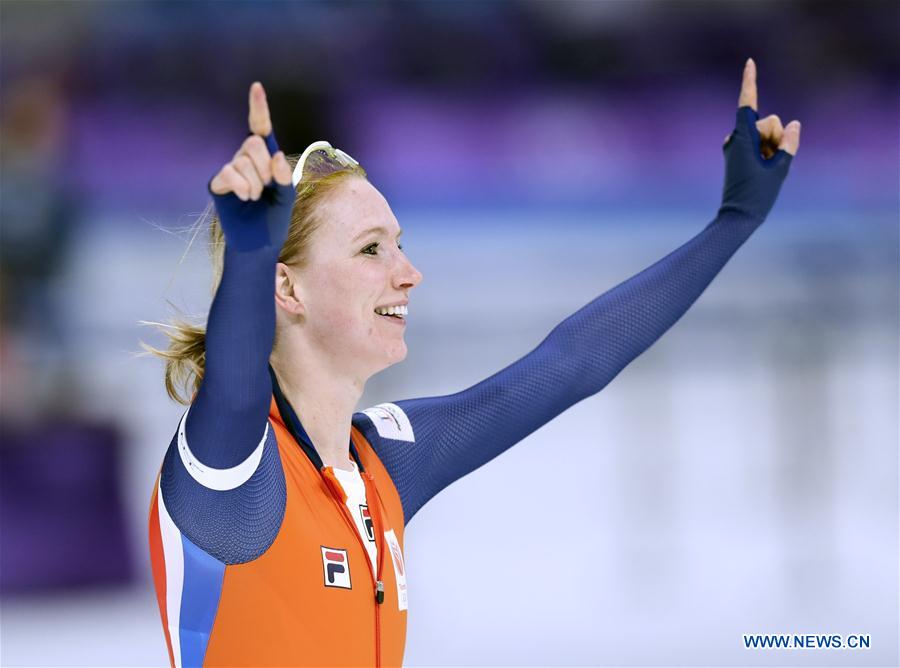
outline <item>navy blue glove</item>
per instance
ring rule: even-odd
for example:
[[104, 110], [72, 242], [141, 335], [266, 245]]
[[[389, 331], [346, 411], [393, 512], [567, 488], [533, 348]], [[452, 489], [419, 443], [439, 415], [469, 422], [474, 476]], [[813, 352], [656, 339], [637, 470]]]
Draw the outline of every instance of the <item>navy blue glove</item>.
[[[263, 190], [261, 197], [255, 201], [251, 200], [243, 201], [233, 192], [218, 196], [208, 187], [213, 198], [225, 236], [228, 249], [240, 251], [248, 251], [268, 246], [280, 251], [287, 236], [295, 193], [292, 185], [280, 185], [273, 177]], [[279, 151], [274, 132], [264, 138], [270, 155], [274, 156]]]
[[723, 146], [726, 164], [722, 204], [719, 213], [734, 212], [746, 215], [760, 222], [765, 219], [773, 206], [789, 169], [793, 156], [783, 149], [779, 149], [769, 160], [762, 157], [761, 150], [761, 139], [756, 125], [759, 115], [750, 105], [738, 108], [735, 128]]

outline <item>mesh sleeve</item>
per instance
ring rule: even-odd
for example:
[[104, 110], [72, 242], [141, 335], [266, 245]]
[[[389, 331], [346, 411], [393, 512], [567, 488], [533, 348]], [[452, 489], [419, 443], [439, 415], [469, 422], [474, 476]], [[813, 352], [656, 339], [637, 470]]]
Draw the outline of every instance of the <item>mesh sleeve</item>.
[[687, 311], [734, 253], [767, 216], [775, 202], [794, 157], [781, 148], [770, 158], [762, 158], [757, 112], [747, 105], [736, 110], [735, 127], [724, 146], [725, 172], [722, 203], [715, 220], [691, 240], [645, 270], [597, 298], [558, 325], [537, 348], [508, 367], [471, 388], [452, 395], [400, 401], [391, 406], [408, 422], [407, 434], [395, 425], [394, 439], [388, 425], [383, 435], [370, 416], [360, 414], [359, 425], [372, 440], [399, 490], [407, 522], [435, 493], [492, 459], [572, 405], [604, 388], [623, 368], [649, 347]]
[[[206, 470], [229, 471], [257, 454], [259, 463], [238, 478], [237, 487], [210, 488], [206, 481], [217, 476], [192, 476], [179, 453], [178, 434], [170, 446], [162, 466], [161, 487], [167, 508], [177, 526], [193, 542], [224, 563], [241, 563], [256, 557], [270, 545], [280, 527], [286, 502], [284, 475], [273, 433], [266, 428], [272, 389], [267, 365], [274, 341], [275, 324], [274, 285], [275, 267], [289, 224], [295, 189], [270, 182], [258, 200], [241, 201], [234, 193], [213, 196], [226, 241], [222, 278], [215, 294], [207, 322], [204, 377], [185, 421], [184, 443], [188, 444], [192, 462]], [[272, 134], [265, 138], [271, 155], [279, 150]]]
[[536, 349], [504, 369], [476, 385], [452, 395], [405, 400], [395, 402], [409, 420], [414, 437], [413, 441], [381, 437], [369, 419], [360, 414], [359, 422], [374, 444], [400, 493], [407, 523], [430, 498], [459, 478], [485, 464], [572, 405], [604, 388], [619, 372], [667, 331], [689, 308], [761, 221], [740, 213], [724, 211], [698, 235], [656, 263], [587, 304], [556, 327]]

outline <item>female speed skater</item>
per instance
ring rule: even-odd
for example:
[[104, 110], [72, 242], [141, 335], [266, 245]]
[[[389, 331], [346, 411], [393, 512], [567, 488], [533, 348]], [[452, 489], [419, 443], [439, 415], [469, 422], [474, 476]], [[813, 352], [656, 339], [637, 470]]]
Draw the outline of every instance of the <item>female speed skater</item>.
[[174, 666], [399, 666], [404, 654], [408, 601], [403, 549], [405, 524], [439, 491], [500, 454], [577, 402], [598, 392], [685, 314], [734, 253], [767, 218], [799, 146], [800, 122], [783, 125], [776, 115], [758, 119], [755, 63], [746, 61], [734, 128], [724, 143], [725, 175], [722, 202], [714, 219], [689, 241], [641, 272], [599, 296], [556, 326], [537, 348], [499, 372], [456, 394], [394, 401], [355, 412], [367, 379], [406, 357], [405, 331], [410, 295], [423, 277], [401, 249], [399, 224], [387, 202], [355, 159], [325, 142], [315, 142], [299, 156], [286, 157], [276, 143], [263, 86], [255, 82], [249, 89], [249, 135], [208, 184], [216, 208], [209, 223], [217, 285], [205, 328], [180, 324], [169, 329], [169, 349], [155, 351], [166, 359], [166, 390], [188, 406], [165, 455], [152, 497], [149, 528], [152, 569], [170, 662]]

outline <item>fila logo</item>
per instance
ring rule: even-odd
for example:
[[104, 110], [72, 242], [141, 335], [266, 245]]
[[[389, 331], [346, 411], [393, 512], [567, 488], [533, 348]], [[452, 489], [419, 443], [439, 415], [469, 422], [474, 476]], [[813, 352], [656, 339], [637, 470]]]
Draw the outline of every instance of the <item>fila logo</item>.
[[325, 586], [352, 589], [349, 570], [349, 563], [346, 550], [321, 546]]
[[360, 503], [359, 508], [363, 525], [365, 527], [368, 539], [371, 542], [375, 542], [374, 525], [367, 505]]

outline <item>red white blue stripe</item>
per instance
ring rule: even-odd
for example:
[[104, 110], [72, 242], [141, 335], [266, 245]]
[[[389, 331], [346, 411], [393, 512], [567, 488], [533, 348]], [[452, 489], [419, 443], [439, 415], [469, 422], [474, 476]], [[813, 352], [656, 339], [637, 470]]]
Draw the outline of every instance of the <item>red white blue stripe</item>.
[[174, 664], [177, 668], [202, 667], [221, 594], [225, 568], [225, 564], [206, 553], [183, 535], [175, 525], [164, 504], [161, 488], [159, 489], [157, 503], [163, 561], [165, 565], [165, 601], [167, 624], [166, 632], [172, 652]]

